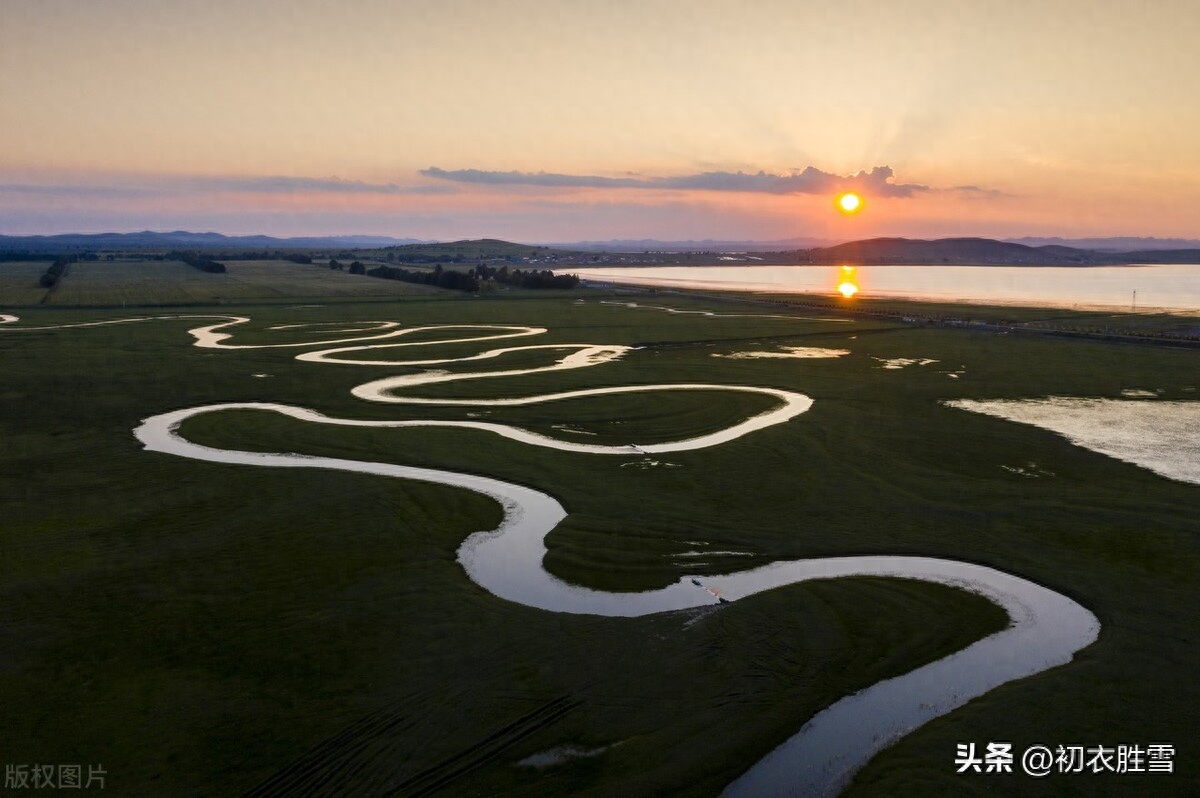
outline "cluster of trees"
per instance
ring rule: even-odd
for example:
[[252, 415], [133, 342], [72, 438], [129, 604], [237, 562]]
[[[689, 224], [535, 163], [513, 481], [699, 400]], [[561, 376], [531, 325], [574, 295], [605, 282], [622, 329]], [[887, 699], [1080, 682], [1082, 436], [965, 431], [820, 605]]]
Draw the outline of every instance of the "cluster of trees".
[[181, 261], [201, 271], [212, 273], [225, 273], [226, 269], [225, 265], [217, 261], [204, 257], [197, 253], [189, 253], [176, 251], [169, 254], [170, 259]]
[[475, 267], [474, 271], [477, 277], [528, 289], [573, 289], [579, 285], [579, 279], [577, 275], [570, 274], [556, 275], [551, 270], [531, 270], [523, 271], [519, 269], [509, 270], [507, 266], [496, 268], [484, 264], [480, 264]]
[[39, 281], [41, 287], [49, 289], [57, 285], [58, 283], [68, 270], [70, 264], [77, 259], [73, 257], [68, 258], [62, 257], [55, 260], [45, 273], [40, 276]]
[[[356, 260], [348, 266], [348, 270], [350, 274], [354, 274], [361, 275], [366, 274], [366, 269], [364, 264], [360, 261]], [[346, 266], [335, 258], [329, 261], [328, 265], [331, 270], [347, 270]]]
[[367, 276], [435, 286], [441, 288], [474, 292], [479, 289], [479, 281], [473, 272], [463, 272], [443, 269], [438, 265], [432, 270], [407, 270], [399, 267], [381, 266], [366, 271]]
[[[381, 266], [365, 271], [368, 276], [436, 286], [449, 289], [476, 292], [492, 283], [500, 283], [528, 289], [572, 289], [579, 285], [578, 275], [556, 275], [550, 270], [531, 270], [509, 269], [506, 265], [497, 268], [480, 263], [468, 272], [441, 268], [441, 264], [436, 264], [433, 270], [410, 270], [399, 267]], [[356, 261], [350, 268], [350, 273], [361, 273], [355, 269], [363, 265]]]
[[0, 262], [23, 262], [52, 261], [56, 259], [57, 255], [51, 252], [26, 250], [0, 250]]

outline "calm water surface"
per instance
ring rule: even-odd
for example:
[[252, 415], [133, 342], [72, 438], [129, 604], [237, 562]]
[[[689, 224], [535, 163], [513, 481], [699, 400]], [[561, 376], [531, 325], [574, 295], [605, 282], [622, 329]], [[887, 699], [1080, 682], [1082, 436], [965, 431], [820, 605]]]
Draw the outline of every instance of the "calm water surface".
[[[932, 265], [885, 265], [856, 267], [856, 277], [863, 296], [985, 303], [1093, 307], [1131, 309], [1135, 292], [1137, 309], [1162, 308], [1200, 312], [1200, 264], [1093, 267], [968, 266]], [[572, 271], [582, 278], [635, 285], [774, 292], [815, 292], [832, 294], [841, 272], [837, 266], [700, 266], [680, 267], [586, 268]]]

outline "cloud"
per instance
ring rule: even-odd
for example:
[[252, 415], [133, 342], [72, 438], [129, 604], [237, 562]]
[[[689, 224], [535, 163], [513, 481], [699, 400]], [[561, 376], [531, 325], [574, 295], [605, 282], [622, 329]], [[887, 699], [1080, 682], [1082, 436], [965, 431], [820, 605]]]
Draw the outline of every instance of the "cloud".
[[1005, 198], [1014, 196], [1014, 195], [995, 189], [988, 189], [973, 185], [961, 185], [947, 190], [957, 192], [968, 197], [979, 198]]
[[373, 183], [335, 178], [288, 177], [282, 176], [262, 176], [258, 177], [202, 177], [192, 178], [185, 182], [195, 187], [213, 190], [254, 193], [281, 193], [304, 192], [371, 194], [439, 194], [452, 193], [453, 189], [443, 186], [424, 185], [404, 186], [391, 183]]
[[75, 197], [126, 198], [161, 195], [208, 193], [282, 194], [301, 193], [411, 195], [456, 194], [457, 188], [444, 185], [419, 185], [407, 186], [390, 183], [371, 183], [333, 178], [270, 176], [229, 177], [214, 176], [180, 176], [148, 177], [138, 176], [131, 178], [114, 177], [105, 182], [90, 184], [0, 184], [0, 193], [8, 193], [61, 198]]
[[419, 172], [425, 177], [461, 183], [493, 185], [525, 185], [549, 187], [572, 187], [691, 190], [745, 192], [775, 194], [821, 194], [854, 189], [873, 196], [906, 198], [931, 190], [928, 186], [913, 184], [897, 184], [893, 182], [894, 172], [889, 166], [880, 166], [849, 176], [835, 175], [811, 166], [785, 174], [715, 171], [672, 177], [607, 177], [587, 175], [570, 175], [544, 172], [490, 171], [475, 169], [447, 170], [432, 166]]
[[533, 173], [513, 171], [509, 172], [486, 171], [475, 169], [447, 170], [436, 167], [430, 167], [420, 171], [421, 175], [432, 178], [462, 183], [497, 185], [530, 185], [552, 187], [608, 187], [639, 188], [650, 187], [647, 180], [634, 178], [613, 178], [594, 176], [568, 175], [544, 172]]

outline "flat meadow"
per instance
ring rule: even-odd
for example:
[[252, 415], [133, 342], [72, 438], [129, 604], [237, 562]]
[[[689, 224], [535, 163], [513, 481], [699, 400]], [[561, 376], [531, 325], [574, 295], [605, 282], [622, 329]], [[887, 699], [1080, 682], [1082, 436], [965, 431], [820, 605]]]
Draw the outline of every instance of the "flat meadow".
[[37, 305], [47, 295], [47, 290], [39, 285], [39, 279], [51, 263], [43, 261], [9, 261], [0, 263], [0, 299], [7, 307]]
[[300, 264], [284, 260], [223, 260], [227, 272], [218, 274], [202, 272], [180, 261], [141, 259], [75, 261], [59, 286], [51, 292], [37, 286], [38, 277], [49, 267], [49, 262], [0, 263], [0, 301], [8, 308], [34, 305], [100, 307], [180, 306], [258, 301], [285, 301], [309, 298], [354, 298], [424, 295], [433, 290], [425, 286], [369, 278], [332, 270], [321, 264]]
[[[782, 560], [874, 554], [921, 555], [975, 562], [1020, 575], [1073, 598], [1100, 618], [1100, 638], [1068, 664], [1000, 687], [905, 736], [862, 769], [844, 795], [1179, 795], [1200, 792], [1195, 766], [1200, 587], [1200, 489], [1084, 449], [1051, 432], [945, 406], [943, 400], [1067, 396], [1120, 398], [1125, 390], [1152, 391], [1159, 399], [1196, 399], [1197, 351], [947, 328], [693, 297], [589, 290], [473, 297], [287, 263], [232, 262], [226, 275], [206, 275], [182, 264], [122, 265], [119, 292], [91, 282], [79, 263], [47, 307], [0, 306], [21, 321], [0, 327], [0, 498], [0, 685], [5, 762], [103, 764], [109, 789], [120, 795], [713, 795], [834, 700], [953, 652], [1007, 625], [999, 608], [966, 591], [900, 578], [847, 578], [799, 584], [711, 608], [629, 618], [565, 615], [503, 601], [468, 580], [455, 555], [465, 536], [500, 524], [502, 509], [488, 497], [443, 485], [332, 471], [221, 465], [144, 451], [131, 432], [141, 419], [165, 411], [218, 402], [276, 401], [350, 419], [479, 419], [582, 442], [650, 444], [707, 434], [771, 407], [761, 395], [703, 391], [610, 395], [515, 407], [385, 405], [353, 397], [357, 384], [426, 367], [298, 362], [299, 348], [201, 349], [186, 331], [220, 319], [170, 319], [37, 331], [9, 329], [176, 313], [160, 305], [186, 302], [187, 316], [249, 316], [226, 344], [310, 343], [352, 337], [372, 323], [540, 326], [548, 332], [517, 340], [375, 350], [388, 358], [462, 357], [512, 344], [618, 344], [636, 348], [599, 367], [420, 386], [413, 395], [485, 399], [624, 385], [711, 383], [796, 390], [815, 400], [808, 413], [713, 448], [657, 455], [595, 455], [532, 447], [476, 429], [329, 427], [244, 408], [189, 419], [181, 434], [209, 447], [386, 462], [491, 476], [552, 494], [570, 514], [548, 537], [544, 568], [563, 580], [605, 591], [643, 590]], [[1174, 774], [956, 774], [956, 744], [1175, 745]], [[562, 355], [548, 350], [433, 366], [452, 372], [538, 367]], [[849, 350], [844, 357], [808, 359], [715, 357], [803, 346]], [[559, 749], [557, 765], [527, 759]]]

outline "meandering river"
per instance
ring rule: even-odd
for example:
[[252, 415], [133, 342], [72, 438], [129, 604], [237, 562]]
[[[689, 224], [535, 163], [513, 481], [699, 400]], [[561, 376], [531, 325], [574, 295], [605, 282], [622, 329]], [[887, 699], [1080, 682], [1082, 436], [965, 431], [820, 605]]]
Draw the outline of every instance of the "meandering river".
[[[727, 796], [827, 795], [836, 793], [872, 755], [930, 719], [946, 713], [1001, 684], [1063, 664], [1096, 639], [1100, 627], [1095, 615], [1069, 598], [1018, 576], [979, 565], [925, 557], [871, 556], [782, 561], [740, 572], [708, 577], [681, 576], [677, 582], [657, 590], [626, 593], [594, 590], [562, 581], [543, 569], [546, 537], [568, 513], [549, 493], [488, 477], [387, 463], [212, 448], [186, 439], [179, 429], [188, 418], [232, 410], [252, 410], [281, 414], [310, 423], [363, 427], [452, 426], [471, 428], [533, 445], [581, 453], [626, 456], [706, 448], [798, 419], [812, 406], [812, 399], [796, 392], [750, 386], [693, 383], [619, 387], [495, 399], [437, 399], [407, 396], [399, 392], [419, 385], [516, 376], [549, 371], [596, 367], [631, 354], [628, 346], [586, 343], [499, 347], [466, 357], [413, 360], [378, 360], [381, 350], [469, 341], [479, 342], [539, 335], [544, 328], [489, 325], [446, 325], [404, 328], [393, 322], [357, 324], [329, 333], [349, 333], [349, 337], [305, 343], [242, 345], [229, 344], [230, 328], [250, 321], [245, 317], [220, 317], [218, 322], [189, 330], [196, 346], [213, 349], [305, 348], [296, 359], [316, 363], [391, 365], [408, 368], [500, 359], [509, 352], [541, 350], [557, 358], [550, 364], [532, 368], [451, 373], [437, 368], [363, 383], [352, 394], [366, 401], [429, 405], [488, 406], [553, 402], [572, 398], [639, 391], [714, 390], [756, 393], [776, 400], [772, 409], [713, 433], [680, 441], [604, 446], [565, 441], [508, 425], [471, 421], [381, 421], [331, 417], [307, 408], [268, 402], [220, 403], [169, 411], [145, 418], [133, 432], [148, 451], [237, 466], [329, 469], [432, 482], [464, 488], [494, 498], [504, 509], [504, 520], [496, 529], [469, 534], [457, 552], [466, 576], [499, 598], [547, 611], [625, 617], [690, 609], [743, 598], [796, 582], [854, 576], [883, 576], [926, 580], [978, 593], [1002, 607], [1011, 619], [1009, 627], [949, 656], [844, 698], [825, 709], [728, 787]], [[441, 330], [447, 335], [437, 340], [402, 341], [404, 335]], [[42, 329], [16, 326], [16, 316], [2, 316], [0, 330]], [[149, 317], [72, 325], [77, 327], [153, 320]], [[372, 360], [347, 356], [370, 351]]]

